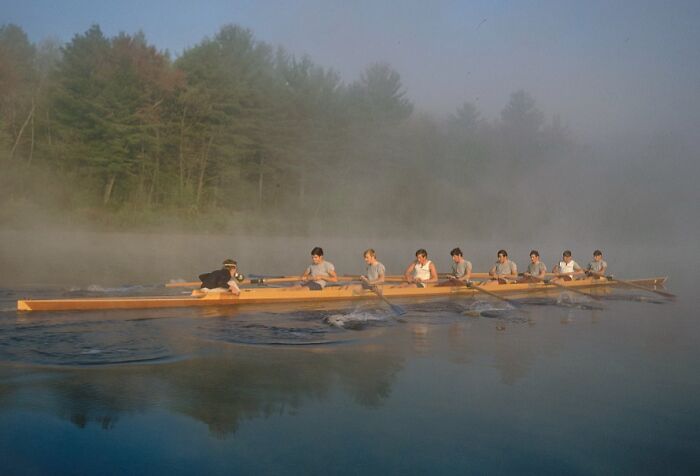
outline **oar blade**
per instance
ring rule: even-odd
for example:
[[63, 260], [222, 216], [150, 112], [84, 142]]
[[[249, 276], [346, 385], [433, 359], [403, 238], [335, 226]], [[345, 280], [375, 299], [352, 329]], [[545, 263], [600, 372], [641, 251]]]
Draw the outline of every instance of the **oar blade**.
[[390, 307], [393, 312], [396, 316], [402, 316], [406, 314], [406, 310], [400, 306], [399, 305], [387, 303]]

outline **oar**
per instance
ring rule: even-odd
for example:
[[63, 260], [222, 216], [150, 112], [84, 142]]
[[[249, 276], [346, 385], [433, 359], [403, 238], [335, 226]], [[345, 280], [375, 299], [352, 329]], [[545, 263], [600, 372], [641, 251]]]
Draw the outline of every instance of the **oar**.
[[[247, 279], [243, 280], [240, 284], [254, 284], [277, 283], [291, 282], [300, 281], [300, 276], [276, 276], [278, 277], [263, 278], [265, 277]], [[201, 281], [191, 282], [173, 282], [164, 284], [167, 287], [198, 287], [201, 285]]]
[[550, 284], [565, 290], [574, 292], [584, 296], [586, 296], [600, 302], [601, 298], [592, 294], [567, 286], [551, 281], [553, 280], [546, 281], [542, 278], [531, 276], [533, 278], [542, 282], [546, 284]]
[[[406, 282], [405, 276], [401, 275], [385, 275], [385, 282]], [[489, 273], [483, 272], [473, 272], [471, 275], [472, 278], [479, 279], [485, 279], [490, 277]], [[352, 274], [344, 274], [343, 277], [353, 279], [355, 280], [360, 279], [360, 275]], [[438, 274], [438, 278], [448, 278], [453, 275], [447, 273]]]
[[605, 276], [608, 280], [615, 281], [633, 288], [636, 288], [642, 290], [653, 292], [665, 297], [670, 298], [676, 298], [676, 295], [666, 292], [654, 289], [628, 281], [619, 279], [612, 276]]
[[406, 311], [400, 306], [394, 304], [389, 301], [378, 288], [376, 285], [369, 284], [367, 281], [363, 280], [362, 281], [368, 284], [370, 290], [372, 291], [389, 306], [396, 316], [400, 316], [406, 314]]
[[468, 288], [473, 289], [491, 296], [508, 303], [509, 304], [516, 308], [520, 308], [520, 305], [514, 301], [504, 297], [496, 293], [486, 290], [479, 286], [477, 286], [470, 282], [465, 283]]

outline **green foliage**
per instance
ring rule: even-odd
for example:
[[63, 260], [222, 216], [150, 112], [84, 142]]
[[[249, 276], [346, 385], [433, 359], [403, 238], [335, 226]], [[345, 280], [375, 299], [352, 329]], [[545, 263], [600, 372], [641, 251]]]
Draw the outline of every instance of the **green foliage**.
[[[102, 222], [104, 226], [189, 227], [222, 230], [237, 228], [304, 231], [330, 222], [343, 227], [346, 220], [379, 224], [388, 215], [398, 224], [410, 226], [427, 200], [464, 200], [490, 170], [574, 147], [560, 121], [547, 126], [532, 97], [524, 91], [514, 92], [496, 124], [483, 119], [474, 104], [464, 102], [446, 122], [415, 113], [397, 72], [385, 63], [370, 64], [357, 80], [346, 85], [335, 71], [321, 67], [305, 56], [299, 58], [256, 39], [251, 31], [231, 24], [182, 53], [175, 61], [149, 44], [143, 32], [106, 37], [97, 24], [59, 48], [49, 41], [33, 46], [19, 26], [0, 26], [0, 165], [4, 172], [2, 197], [15, 203], [34, 202], [47, 209], [68, 210], [81, 220]], [[439, 192], [426, 193], [428, 183]]]

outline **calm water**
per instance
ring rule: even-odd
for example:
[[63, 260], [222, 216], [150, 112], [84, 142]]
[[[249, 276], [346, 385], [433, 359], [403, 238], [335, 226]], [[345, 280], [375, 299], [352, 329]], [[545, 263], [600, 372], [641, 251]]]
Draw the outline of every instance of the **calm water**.
[[523, 300], [519, 310], [488, 297], [449, 299], [428, 302], [398, 301], [409, 312], [398, 319], [380, 302], [323, 307], [265, 306], [233, 309], [127, 311], [19, 314], [13, 310], [17, 297], [163, 293], [164, 289], [133, 286], [44, 285], [0, 288], [0, 455], [3, 474], [483, 474], [698, 474], [700, 470], [700, 398], [697, 293], [682, 272], [672, 273], [669, 289], [680, 296], [672, 303], [651, 293], [618, 289], [599, 302], [567, 293]]

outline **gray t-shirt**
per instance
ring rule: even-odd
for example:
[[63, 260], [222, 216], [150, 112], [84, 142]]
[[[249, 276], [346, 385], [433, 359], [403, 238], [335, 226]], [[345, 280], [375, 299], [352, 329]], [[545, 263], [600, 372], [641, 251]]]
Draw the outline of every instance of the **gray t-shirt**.
[[497, 262], [495, 266], [495, 273], [501, 275], [517, 274], [517, 267], [514, 261], [509, 260], [504, 263]]
[[471, 272], [472, 268], [472, 263], [466, 260], [461, 260], [463, 261], [457, 263], [453, 262], [452, 265], [452, 272], [453, 276], [457, 278], [461, 278], [465, 276], [469, 272]]
[[366, 270], [366, 276], [370, 282], [376, 281], [381, 276], [385, 276], [386, 271], [385, 267], [382, 263], [377, 261], [376, 263], [371, 265], [367, 265]]
[[546, 273], [547, 269], [544, 263], [540, 261], [536, 262], [538, 263], [533, 263], [531, 262], [528, 266], [528, 273], [529, 273], [534, 276], [541, 276], [542, 273]]
[[587, 268], [590, 272], [591, 271], [598, 273], [600, 272], [605, 268], [607, 268], [607, 264], [608, 263], [603, 260], [599, 261], [593, 261], [589, 263]]
[[[312, 278], [326, 277], [330, 277], [330, 273], [335, 271], [335, 267], [331, 262], [327, 261], [323, 261], [318, 264], [313, 264], [308, 267], [306, 271]], [[321, 287], [325, 287], [327, 283], [323, 280], [318, 280], [314, 279]]]

